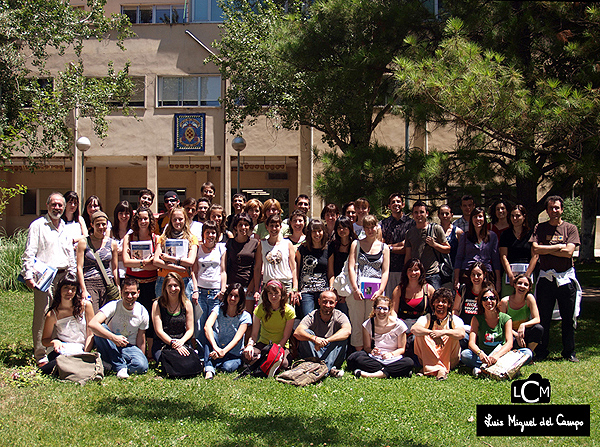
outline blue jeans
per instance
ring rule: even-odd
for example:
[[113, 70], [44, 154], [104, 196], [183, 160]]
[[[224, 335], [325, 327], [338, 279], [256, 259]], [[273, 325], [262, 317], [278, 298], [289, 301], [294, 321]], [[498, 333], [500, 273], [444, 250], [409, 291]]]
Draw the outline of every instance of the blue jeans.
[[114, 342], [98, 336], [94, 336], [95, 345], [103, 360], [111, 364], [112, 368], [116, 372], [124, 368], [127, 368], [128, 373], [139, 374], [143, 374], [147, 372], [148, 368], [148, 361], [141, 349], [134, 345], [130, 344], [124, 347], [117, 347]]
[[442, 282], [441, 275], [438, 273], [434, 273], [436, 274], [426, 275], [426, 282], [434, 287], [435, 290], [439, 290], [442, 286]]
[[300, 304], [301, 310], [301, 314], [297, 317], [301, 320], [316, 308], [318, 299], [320, 295], [320, 292], [301, 292], [301, 300]]
[[[479, 357], [479, 356], [474, 353], [471, 349], [466, 349], [461, 352], [461, 362], [467, 366], [471, 368], [481, 368], [482, 362]], [[533, 354], [530, 349], [526, 348], [521, 348], [517, 350], [524, 353], [530, 356], [526, 364], [530, 362], [533, 356]]]
[[204, 331], [204, 327], [208, 317], [214, 308], [220, 306], [220, 301], [217, 296], [221, 289], [207, 289], [199, 287], [198, 304], [202, 312], [200, 316], [196, 311], [194, 315], [195, 325], [194, 334], [196, 339], [199, 344], [199, 352], [202, 352], [201, 348], [204, 347], [207, 341]]
[[[191, 277], [186, 277], [182, 278], [184, 283], [185, 287], [185, 292], [188, 299], [192, 299], [192, 292], [193, 286], [192, 282]], [[158, 276], [155, 287], [155, 294], [156, 298], [160, 297], [162, 293], [162, 288], [164, 281], [165, 277]]]
[[[207, 342], [204, 346], [204, 357], [205, 373], [210, 372], [215, 373], [215, 370], [218, 369], [227, 372], [234, 372], [241, 366], [242, 362], [241, 354], [236, 354], [230, 351], [222, 358], [215, 359], [211, 359], [209, 355], [212, 350], [211, 344]], [[216, 344], [219, 345], [218, 334], [213, 331], [213, 334]]]
[[[317, 351], [314, 342], [309, 340], [305, 341], [300, 341], [298, 348], [300, 357], [303, 358], [315, 357], [324, 361], [330, 371], [335, 366], [340, 367], [344, 359], [348, 340], [345, 339], [340, 341], [331, 342], [326, 346]], [[311, 335], [315, 335], [313, 331], [306, 328], [306, 332]]]

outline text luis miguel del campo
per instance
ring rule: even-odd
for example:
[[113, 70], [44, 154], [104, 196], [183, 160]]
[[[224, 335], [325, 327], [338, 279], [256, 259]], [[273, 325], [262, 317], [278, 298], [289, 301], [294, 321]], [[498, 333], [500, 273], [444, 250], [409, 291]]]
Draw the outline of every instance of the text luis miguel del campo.
[[511, 402], [526, 405], [477, 405], [477, 436], [590, 436], [590, 405], [538, 405], [549, 403], [551, 393], [549, 380], [543, 378], [538, 374], [531, 374], [528, 379], [514, 381], [511, 385]]

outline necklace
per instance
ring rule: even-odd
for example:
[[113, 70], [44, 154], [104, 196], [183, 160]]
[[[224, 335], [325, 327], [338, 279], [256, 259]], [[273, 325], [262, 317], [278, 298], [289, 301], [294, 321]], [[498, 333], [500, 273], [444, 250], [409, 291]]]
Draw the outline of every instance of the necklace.
[[171, 314], [175, 314], [179, 308], [180, 306], [179, 302], [178, 304], [177, 302], [175, 306], [173, 309], [170, 305], [170, 303], [167, 303], [167, 311]]

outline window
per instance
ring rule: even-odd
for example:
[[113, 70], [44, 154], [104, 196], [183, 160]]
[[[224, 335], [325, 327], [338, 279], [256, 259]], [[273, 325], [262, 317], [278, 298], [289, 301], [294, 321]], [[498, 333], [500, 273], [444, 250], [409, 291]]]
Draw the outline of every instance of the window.
[[185, 77], [159, 77], [158, 90], [158, 107], [189, 107], [212, 106], [220, 106], [219, 99], [221, 91], [221, 80], [220, 76], [187, 76]]
[[188, 22], [187, 9], [185, 5], [167, 5], [147, 6], [122, 6], [121, 9], [122, 14], [126, 15], [132, 24], [157, 23], [184, 23]]
[[[128, 107], [145, 107], [145, 78], [142, 76], [135, 76], [130, 78], [134, 85], [131, 96], [128, 103]], [[119, 107], [124, 107], [124, 101], [114, 100], [109, 102], [110, 104]]]
[[219, 6], [217, 0], [192, 0], [192, 22], [223, 22], [223, 11]]

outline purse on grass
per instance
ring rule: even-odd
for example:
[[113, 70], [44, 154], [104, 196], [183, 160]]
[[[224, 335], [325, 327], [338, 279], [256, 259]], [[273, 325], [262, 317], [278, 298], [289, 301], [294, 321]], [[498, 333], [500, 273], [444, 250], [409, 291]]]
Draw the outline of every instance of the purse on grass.
[[106, 295], [109, 301], [119, 300], [121, 297], [120, 291], [113, 281], [111, 281], [107, 274], [106, 270], [97, 252], [94, 248], [89, 237], [88, 238], [87, 243], [95, 258], [98, 265], [98, 268], [102, 276], [106, 289]]
[[56, 359], [56, 365], [53, 373], [61, 380], [75, 382], [83, 385], [91, 380], [96, 381], [102, 380], [104, 376], [104, 367], [99, 353], [95, 352], [84, 352], [84, 353], [72, 355], [59, 355]]

